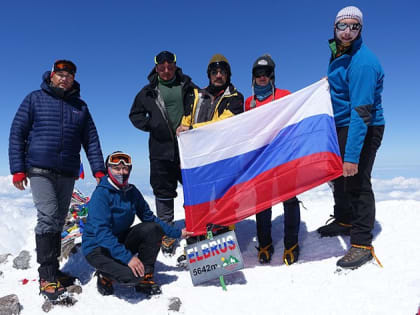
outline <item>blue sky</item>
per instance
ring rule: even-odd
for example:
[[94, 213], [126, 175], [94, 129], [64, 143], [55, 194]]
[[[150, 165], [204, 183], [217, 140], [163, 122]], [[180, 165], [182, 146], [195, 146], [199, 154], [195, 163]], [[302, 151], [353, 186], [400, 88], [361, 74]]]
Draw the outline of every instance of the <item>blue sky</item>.
[[347, 5], [357, 5], [364, 14], [363, 39], [368, 46], [377, 55], [385, 71], [383, 100], [386, 122], [385, 138], [378, 155], [374, 174], [378, 176], [420, 176], [419, 118], [420, 114], [419, 46], [417, 21], [420, 8], [419, 0], [383, 1], [372, 0], [366, 1], [215, 1], [66, 1], [17, 1], [2, 2], [0, 9], [0, 36], [2, 43], [0, 66], [0, 104], [1, 108], [0, 125], [0, 175], [8, 175], [8, 136], [11, 122], [20, 103], [29, 92], [39, 88], [43, 72], [50, 69], [55, 60], [63, 58], [73, 60], [79, 68], [76, 78], [80, 83], [82, 98], [87, 102], [99, 132], [104, 154], [119, 149], [132, 153], [136, 164], [133, 175], [137, 182], [147, 183], [149, 174], [147, 134], [134, 128], [127, 117], [135, 95], [147, 82], [146, 78], [153, 66], [153, 58], [160, 50], [170, 50], [177, 54], [178, 65], [201, 87], [207, 86], [206, 67], [213, 53], [223, 53], [230, 62], [233, 74], [232, 81], [246, 98], [251, 92], [251, 67], [256, 58], [264, 53], [270, 53], [276, 63], [276, 79], [277, 87], [296, 91], [318, 80], [326, 74], [330, 54], [327, 41], [332, 35], [332, 25], [338, 10]]

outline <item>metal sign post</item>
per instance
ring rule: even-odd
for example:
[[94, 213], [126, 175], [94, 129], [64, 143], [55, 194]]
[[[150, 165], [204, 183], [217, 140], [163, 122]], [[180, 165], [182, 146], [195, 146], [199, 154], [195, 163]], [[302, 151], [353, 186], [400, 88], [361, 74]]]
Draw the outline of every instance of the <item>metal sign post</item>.
[[[219, 281], [221, 285], [223, 290], [226, 291], [227, 291], [227, 290], [224, 280], [224, 276], [222, 275], [219, 276]], [[213, 238], [213, 233], [210, 226], [208, 226], [207, 229], [207, 238], [208, 240], [212, 240]]]

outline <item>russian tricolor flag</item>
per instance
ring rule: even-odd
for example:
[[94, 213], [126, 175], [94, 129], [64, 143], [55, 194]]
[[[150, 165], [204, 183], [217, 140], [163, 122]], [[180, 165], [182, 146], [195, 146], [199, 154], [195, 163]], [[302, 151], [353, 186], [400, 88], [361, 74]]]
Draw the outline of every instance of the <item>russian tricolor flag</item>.
[[184, 196], [184, 203], [187, 229], [197, 234], [204, 234], [208, 223], [226, 226], [242, 220], [278, 203], [342, 175], [342, 163], [339, 151], [328, 85], [327, 80], [322, 80], [299, 91], [260, 107], [224, 120], [182, 133], [178, 139], [180, 151]]
[[78, 179], [84, 179], [85, 176], [84, 171], [83, 165], [81, 162], [79, 171], [79, 175]]

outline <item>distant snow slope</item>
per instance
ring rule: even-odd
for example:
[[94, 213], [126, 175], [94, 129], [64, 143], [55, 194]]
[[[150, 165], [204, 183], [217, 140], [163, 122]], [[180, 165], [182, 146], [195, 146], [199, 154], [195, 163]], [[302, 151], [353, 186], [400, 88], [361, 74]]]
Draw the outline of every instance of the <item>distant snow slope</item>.
[[[375, 251], [385, 268], [373, 262], [346, 275], [334, 274], [336, 260], [344, 254], [349, 245], [349, 237], [339, 237], [320, 239], [315, 229], [323, 224], [332, 212], [332, 197], [327, 184], [299, 196], [307, 209], [301, 209], [302, 221], [300, 231], [301, 256], [298, 263], [288, 267], [281, 262], [283, 247], [283, 213], [281, 205], [275, 206], [273, 212], [273, 235], [275, 252], [272, 264], [261, 266], [256, 259], [255, 223], [254, 216], [236, 224], [236, 233], [245, 263], [245, 269], [225, 277], [228, 290], [224, 293], [217, 281], [196, 287], [192, 286], [189, 273], [176, 267], [176, 256], [182, 252], [179, 247], [175, 257], [167, 258], [159, 255], [156, 267], [156, 280], [162, 284], [163, 295], [157, 298], [146, 299], [143, 295], [135, 293], [134, 289], [117, 286], [115, 295], [103, 298], [96, 290], [96, 278], [91, 279], [93, 269], [89, 267], [80, 252], [75, 254], [64, 264], [64, 269], [82, 278], [84, 292], [78, 297], [79, 301], [73, 308], [55, 308], [49, 314], [168, 314], [167, 303], [169, 298], [176, 296], [182, 300], [181, 314], [415, 314], [420, 303], [420, 234], [417, 229], [420, 218], [420, 179], [399, 177], [391, 180], [373, 180], [377, 199], [377, 220], [374, 232]], [[35, 258], [33, 228], [36, 223], [36, 215], [29, 191], [20, 192], [11, 185], [11, 176], [0, 177], [0, 255], [9, 252], [13, 254], [0, 268], [4, 275], [0, 277], [0, 297], [12, 293], [17, 294], [24, 308], [20, 314], [44, 314], [41, 309], [42, 299], [38, 294], [37, 274], [37, 266]], [[12, 267], [12, 259], [23, 249], [29, 250], [32, 256], [30, 270], [17, 270]], [[176, 203], [176, 223], [183, 226], [182, 189]], [[153, 196], [146, 196], [147, 201], [154, 208]], [[20, 281], [25, 278], [31, 280], [25, 285]]]

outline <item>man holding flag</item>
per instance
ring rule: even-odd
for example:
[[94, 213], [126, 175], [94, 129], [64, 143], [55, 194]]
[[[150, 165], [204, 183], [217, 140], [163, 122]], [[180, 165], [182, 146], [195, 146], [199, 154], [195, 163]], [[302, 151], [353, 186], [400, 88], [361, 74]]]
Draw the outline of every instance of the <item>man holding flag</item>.
[[228, 60], [222, 54], [215, 54], [208, 63], [207, 73], [209, 80], [209, 86], [201, 90], [195, 89], [195, 98], [193, 102], [183, 118], [181, 124], [177, 130], [177, 136], [181, 132], [221, 120], [243, 112], [243, 96], [234, 86], [231, 82], [231, 69]]
[[[231, 70], [230, 65], [226, 57], [220, 54], [214, 54], [210, 60], [208, 65], [207, 72], [209, 83], [208, 87], [200, 90], [194, 89], [195, 98], [193, 102], [183, 118], [181, 123], [176, 132], [179, 137], [181, 132], [196, 128], [228, 118], [243, 112], [243, 103], [244, 99], [242, 94], [237, 90], [231, 82]], [[186, 260], [186, 255], [184, 254], [178, 258], [179, 265], [184, 265]], [[204, 237], [192, 237], [186, 240], [190, 244]]]
[[372, 244], [372, 232], [375, 220], [375, 202], [371, 182], [371, 173], [378, 148], [381, 143], [384, 131], [384, 120], [381, 97], [384, 75], [383, 70], [377, 58], [362, 42], [361, 32], [363, 25], [363, 14], [357, 7], [349, 6], [339, 11], [334, 22], [334, 38], [329, 41], [332, 54], [328, 70], [328, 78], [339, 144], [343, 162], [343, 176], [333, 182], [334, 205], [334, 221], [318, 229], [320, 236], [350, 235], [351, 247], [344, 257], [337, 261], [337, 265], [342, 268], [356, 269], [375, 257]]
[[[266, 54], [257, 59], [254, 64], [252, 70], [252, 83], [253, 95], [247, 98], [245, 104], [245, 110], [247, 111], [263, 105], [290, 94], [289, 90], [282, 90], [275, 87], [275, 64], [270, 55]], [[296, 197], [293, 197], [283, 202], [284, 212], [284, 248], [283, 261], [288, 265], [292, 264], [298, 260], [299, 254], [298, 237], [300, 221], [300, 211], [299, 202]], [[272, 244], [271, 227], [272, 210], [271, 207], [256, 214], [256, 218], [257, 236], [259, 244], [258, 248], [258, 259], [261, 264], [270, 262], [275, 249]]]

